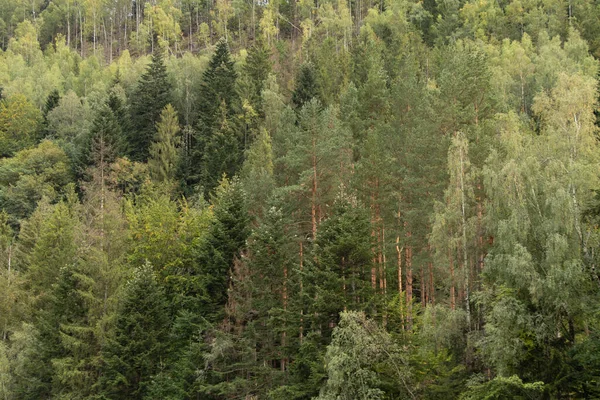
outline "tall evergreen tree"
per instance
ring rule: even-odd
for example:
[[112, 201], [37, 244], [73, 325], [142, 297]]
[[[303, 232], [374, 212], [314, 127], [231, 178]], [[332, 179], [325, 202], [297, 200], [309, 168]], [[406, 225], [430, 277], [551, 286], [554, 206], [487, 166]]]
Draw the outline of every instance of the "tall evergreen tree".
[[157, 131], [154, 141], [151, 145], [150, 150], [149, 168], [152, 179], [158, 182], [162, 182], [171, 181], [175, 176], [175, 172], [178, 165], [179, 153], [178, 145], [179, 139], [178, 134], [180, 130], [177, 113], [169, 103], [162, 112], [160, 121], [157, 124]]
[[102, 374], [99, 381], [101, 397], [115, 399], [143, 399], [145, 396], [154, 376], [160, 372], [165, 367], [164, 363], [168, 360], [168, 352], [169, 348], [167, 335], [169, 328], [168, 305], [164, 292], [157, 282], [152, 267], [147, 264], [135, 270], [132, 279], [125, 285], [115, 322], [114, 334], [108, 340], [102, 352]]
[[296, 78], [295, 89], [292, 95], [292, 101], [296, 108], [300, 109], [308, 102], [318, 95], [318, 89], [315, 69], [312, 63], [306, 63], [301, 65], [300, 69]]
[[131, 122], [129, 110], [126, 101], [126, 96], [124, 91], [120, 84], [117, 81], [113, 87], [109, 90], [108, 97], [106, 101], [106, 104], [110, 109], [114, 115], [118, 123], [122, 136], [118, 139], [117, 155], [120, 157], [129, 153], [128, 144], [126, 136], [131, 130]]
[[50, 134], [48, 127], [48, 115], [59, 103], [61, 97], [57, 89], [54, 89], [48, 96], [44, 105], [42, 112], [42, 118], [43, 118], [40, 131], [40, 139], [44, 138]]
[[261, 94], [264, 87], [264, 83], [271, 72], [272, 68], [270, 57], [271, 53], [269, 47], [262, 43], [257, 43], [248, 50], [248, 54], [244, 63], [238, 85], [238, 91], [241, 98], [246, 100], [259, 113], [262, 108], [261, 99]]
[[[183, 173], [189, 184], [200, 184], [204, 186], [205, 193], [209, 193], [213, 189], [223, 173], [228, 171], [207, 169], [214, 161], [214, 155], [210, 152], [221, 146], [219, 138], [213, 138], [220, 132], [224, 133], [225, 127], [230, 130], [225, 138], [233, 148], [228, 149], [227, 153], [240, 154], [242, 141], [237, 135], [237, 131], [233, 117], [239, 106], [239, 99], [236, 92], [236, 81], [237, 75], [226, 41], [221, 40], [217, 45], [208, 67], [204, 73], [198, 99], [198, 112], [197, 127]], [[240, 161], [236, 161], [236, 172], [240, 165]]]
[[222, 307], [227, 303], [227, 292], [230, 282], [230, 278], [234, 260], [240, 256], [249, 234], [249, 219], [246, 206], [245, 194], [238, 179], [229, 180], [224, 178], [216, 190], [212, 199], [214, 210], [214, 219], [211, 224], [209, 231], [204, 243], [199, 247], [198, 260], [202, 273], [206, 280], [206, 288], [209, 299], [203, 314], [210, 320], [217, 321], [222, 314]]
[[339, 312], [346, 310], [358, 310], [372, 313], [375, 309], [370, 277], [372, 259], [371, 228], [368, 215], [364, 210], [351, 204], [348, 200], [343, 198], [336, 201], [332, 215], [322, 223], [314, 244], [312, 260], [309, 264], [305, 294], [308, 305], [307, 314], [310, 321], [309, 329], [319, 332], [321, 343], [327, 344], [331, 336], [332, 328], [339, 322]]
[[160, 115], [165, 106], [171, 101], [170, 86], [167, 77], [167, 73], [164, 58], [164, 49], [158, 47], [154, 49], [151, 62], [146, 71], [141, 77], [132, 96], [132, 102], [130, 110], [131, 116], [131, 130], [128, 134], [128, 145], [131, 159], [137, 161], [146, 161], [149, 155], [149, 151], [151, 143], [156, 131], [156, 124], [160, 119]]

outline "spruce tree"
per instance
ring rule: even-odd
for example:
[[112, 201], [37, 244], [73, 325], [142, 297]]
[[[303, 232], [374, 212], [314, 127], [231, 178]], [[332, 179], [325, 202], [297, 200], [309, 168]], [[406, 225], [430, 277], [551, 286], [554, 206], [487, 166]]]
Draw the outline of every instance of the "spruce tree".
[[235, 82], [237, 78], [237, 74], [234, 68], [234, 63], [231, 58], [227, 42], [222, 40], [217, 43], [215, 52], [212, 57], [206, 70], [203, 74], [198, 101], [198, 126], [202, 136], [202, 132], [209, 133], [219, 121], [221, 104], [225, 103], [227, 114], [232, 116], [237, 99], [237, 94], [235, 88]]
[[61, 97], [57, 89], [54, 89], [48, 96], [44, 105], [42, 112], [42, 116], [43, 118], [40, 131], [40, 139], [45, 138], [50, 133], [48, 130], [48, 115], [59, 103]]
[[216, 190], [212, 200], [214, 211], [214, 219], [211, 224], [208, 234], [198, 253], [198, 262], [206, 282], [206, 290], [208, 299], [203, 311], [207, 319], [217, 321], [222, 314], [222, 308], [227, 301], [227, 292], [230, 282], [230, 276], [234, 260], [239, 256], [245, 245], [246, 240], [249, 234], [249, 219], [246, 207], [245, 194], [237, 178], [231, 181], [224, 178]]
[[148, 264], [134, 270], [132, 279], [126, 283], [116, 316], [114, 331], [113, 335], [109, 338], [102, 352], [102, 374], [99, 381], [100, 387], [100, 394], [106, 398], [117, 399], [143, 399], [146, 394], [154, 376], [160, 372], [168, 358], [169, 345], [167, 339], [169, 327], [168, 304], [163, 290], [156, 281], [152, 267]]
[[369, 277], [373, 257], [371, 239], [371, 227], [367, 211], [350, 203], [349, 199], [340, 198], [335, 202], [331, 216], [322, 223], [314, 244], [312, 259], [308, 269], [305, 295], [308, 296], [308, 318], [311, 322], [309, 329], [319, 333], [321, 340], [327, 341], [330, 337], [332, 328], [338, 321], [340, 312], [347, 309], [373, 312], [375, 300]]
[[242, 99], [246, 99], [257, 112], [260, 112], [262, 108], [261, 99], [261, 94], [264, 87], [264, 83], [271, 72], [272, 68], [270, 57], [270, 49], [265, 45], [261, 43], [257, 43], [250, 48], [244, 64], [238, 85], [238, 90]]
[[116, 119], [120, 128], [121, 136], [118, 141], [119, 145], [116, 150], [118, 150], [117, 155], [120, 157], [129, 153], [128, 144], [125, 136], [131, 131], [131, 123], [129, 111], [126, 102], [126, 97], [123, 89], [118, 82], [109, 90], [108, 98], [106, 101], [106, 105], [110, 108]]
[[160, 121], [157, 124], [157, 132], [154, 141], [151, 145], [150, 150], [149, 168], [152, 179], [157, 182], [163, 182], [170, 181], [174, 178], [176, 169], [178, 164], [179, 154], [178, 145], [179, 139], [178, 134], [180, 130], [177, 113], [169, 103], [162, 112]]
[[62, 370], [59, 359], [66, 356], [67, 352], [63, 345], [62, 338], [64, 327], [83, 320], [86, 316], [87, 312], [83, 299], [77, 292], [77, 279], [72, 266], [62, 266], [57, 273], [58, 277], [54, 286], [46, 298], [45, 308], [38, 313], [34, 321], [34, 332], [32, 346], [35, 351], [25, 354], [24, 367], [21, 374], [17, 377], [16, 385], [19, 398], [30, 399], [50, 398], [60, 392], [64, 385], [63, 380], [66, 379], [57, 372]]
[[[198, 99], [198, 115], [196, 131], [191, 146], [189, 158], [186, 162], [188, 169], [183, 171], [184, 177], [190, 185], [202, 184], [206, 193], [210, 193], [223, 172], [230, 172], [219, 169], [215, 170], [211, 169], [211, 164], [219, 162], [211, 152], [217, 147], [221, 147], [221, 142], [224, 138], [233, 149], [227, 149], [226, 152], [233, 152], [237, 157], [242, 140], [237, 136], [237, 129], [233, 117], [239, 107], [239, 100], [236, 90], [237, 73], [234, 69], [234, 64], [231, 59], [227, 43], [222, 39], [217, 45], [208, 67], [203, 76]], [[224, 132], [224, 126], [231, 130], [227, 134], [233, 136], [222, 138], [213, 138], [219, 132]], [[234, 170], [238, 170], [240, 161], [236, 160]]]
[[309, 63], [306, 63], [301, 66], [296, 78], [295, 89], [292, 95], [292, 101], [296, 108], [300, 109], [308, 102], [318, 95], [318, 88], [316, 78], [316, 73], [313, 64]]
[[243, 161], [243, 149], [237, 136], [237, 132], [234, 121], [228, 120], [225, 111], [224, 103], [221, 108], [222, 116], [222, 122], [219, 128], [213, 132], [206, 144], [202, 163], [201, 180], [205, 193], [208, 193], [218, 186], [219, 180], [223, 175], [232, 177], [236, 175]]
[[135, 91], [132, 97], [131, 111], [131, 130], [128, 134], [129, 153], [132, 160], [137, 161], [147, 161], [149, 154], [149, 149], [156, 132], [156, 124], [160, 119], [160, 115], [165, 106], [171, 101], [170, 85], [167, 79], [167, 73], [164, 58], [164, 50], [159, 47], [154, 49], [151, 62], [146, 71], [139, 80]]

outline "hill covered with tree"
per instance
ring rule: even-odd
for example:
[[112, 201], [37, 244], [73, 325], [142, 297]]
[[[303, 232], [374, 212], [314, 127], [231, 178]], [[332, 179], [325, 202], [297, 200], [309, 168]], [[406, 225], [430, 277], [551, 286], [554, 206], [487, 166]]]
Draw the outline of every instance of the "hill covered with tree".
[[598, 111], [598, 60], [600, 56], [600, 10], [592, 0], [551, 1], [430, 0], [268, 1], [134, 1], [58, 0], [25, 2], [4, 0], [0, 10], [0, 399], [17, 399], [318, 399], [567, 399], [600, 397], [600, 153]]

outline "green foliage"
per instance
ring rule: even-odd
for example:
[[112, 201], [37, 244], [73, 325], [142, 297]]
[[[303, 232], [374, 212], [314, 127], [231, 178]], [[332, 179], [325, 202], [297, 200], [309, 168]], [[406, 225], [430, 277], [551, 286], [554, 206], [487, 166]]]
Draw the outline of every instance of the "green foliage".
[[227, 302], [227, 292], [230, 282], [231, 271], [235, 260], [239, 257], [241, 252], [245, 246], [246, 240], [249, 234], [249, 219], [245, 202], [245, 194], [237, 178], [231, 181], [224, 177], [216, 190], [211, 201], [213, 208], [214, 218], [211, 222], [204, 243], [199, 247], [197, 255], [197, 262], [206, 281], [207, 303], [204, 307], [203, 314], [206, 318], [212, 321], [218, 321], [222, 312], [220, 308]]
[[295, 89], [292, 95], [292, 101], [296, 108], [301, 109], [304, 105], [306, 103], [312, 100], [318, 93], [315, 70], [313, 65], [309, 63], [301, 64], [296, 80]]
[[234, 117], [239, 103], [239, 99], [236, 92], [236, 84], [237, 74], [230, 56], [228, 45], [226, 41], [220, 40], [206, 70], [204, 71], [198, 99], [198, 115], [196, 132], [190, 147], [188, 158], [185, 178], [189, 184], [199, 184], [203, 187], [205, 194], [211, 191], [217, 186], [223, 172], [232, 178], [240, 167], [242, 162], [243, 138], [238, 135], [238, 131]]
[[38, 125], [41, 121], [41, 114], [37, 108], [28, 101], [26, 97], [22, 95], [15, 95], [0, 102], [0, 154], [4, 157], [9, 157], [13, 155], [18, 151], [32, 146], [35, 142]]
[[157, 124], [157, 133], [154, 141], [150, 147], [150, 158], [148, 162], [150, 173], [155, 182], [168, 182], [174, 179], [179, 157], [178, 145], [179, 139], [178, 134], [180, 129], [176, 112], [169, 103], [161, 113], [161, 119]]
[[171, 100], [170, 87], [168, 80], [166, 68], [164, 60], [164, 50], [159, 47], [153, 52], [151, 62], [146, 71], [140, 78], [137, 84], [135, 91], [131, 97], [131, 129], [128, 133], [128, 147], [132, 160], [137, 161], [146, 161], [149, 156], [150, 147], [156, 131], [156, 124], [159, 122], [162, 111]]
[[597, 398], [600, 392], [598, 264], [600, 256], [597, 94], [600, 10], [593, 1], [451, 0], [348, 2], [160, 1], [156, 3], [55, 0], [48, 2], [0, 1], [0, 297], [0, 398], [7, 399], [157, 398], [163, 399], [504, 398]]
[[17, 153], [14, 157], [3, 159], [0, 163], [0, 203], [2, 207], [11, 217], [11, 222], [15, 223], [31, 214], [35, 208], [38, 201], [44, 197], [52, 201], [58, 200], [65, 191], [67, 184], [71, 182], [72, 176], [68, 159], [66, 155], [54, 142], [44, 141], [34, 148]]
[[114, 331], [107, 341], [102, 351], [101, 376], [99, 382], [101, 396], [116, 399], [141, 399], [145, 397], [154, 376], [158, 374], [165, 366], [169, 348], [167, 338], [169, 328], [168, 305], [163, 289], [157, 282], [151, 264], [146, 264], [135, 269], [131, 278], [125, 286], [115, 318], [115, 324]]
[[539, 399], [543, 398], [544, 392], [544, 382], [527, 383], [523, 383], [521, 379], [514, 375], [506, 378], [502, 377], [497, 377], [491, 380], [477, 383], [477, 379], [473, 379], [469, 386], [468, 390], [460, 396], [460, 400], [506, 399], [504, 398], [519, 399]]
[[319, 396], [315, 398], [320, 400], [333, 399], [356, 399], [373, 400], [386, 398], [386, 388], [389, 396], [393, 392], [404, 397], [414, 397], [408, 385], [410, 373], [401, 348], [394, 343], [390, 335], [373, 321], [366, 318], [364, 313], [350, 311], [341, 313], [339, 325], [334, 330], [331, 343], [327, 349], [326, 358], [328, 378]]
[[330, 217], [322, 223], [315, 239], [313, 250], [313, 260], [308, 269], [303, 296], [311, 299], [307, 311], [310, 329], [319, 332], [324, 341], [331, 335], [332, 326], [336, 326], [339, 313], [344, 310], [359, 310], [369, 312], [374, 310], [376, 300], [370, 280], [372, 258], [371, 245], [369, 238], [371, 226], [366, 211], [351, 203], [349, 199], [340, 198], [335, 202]]

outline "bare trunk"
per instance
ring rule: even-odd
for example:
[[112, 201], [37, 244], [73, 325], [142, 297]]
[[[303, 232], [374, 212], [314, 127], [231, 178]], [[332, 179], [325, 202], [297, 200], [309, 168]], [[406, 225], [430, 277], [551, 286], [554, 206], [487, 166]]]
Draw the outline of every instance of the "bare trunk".
[[[402, 276], [402, 253], [404, 249], [400, 247], [400, 238], [401, 237], [397, 236], [396, 241], [397, 263], [398, 285], [398, 291], [400, 303], [401, 304], [402, 295], [403, 291]], [[400, 313], [402, 324], [402, 329], [404, 329], [404, 317], [402, 307]]]
[[461, 206], [462, 228], [462, 245], [463, 267], [465, 282], [465, 300], [468, 330], [470, 330], [471, 321], [470, 308], [469, 287], [470, 285], [467, 248], [466, 221], [466, 201], [465, 196], [464, 173], [464, 156], [463, 149], [461, 146], [460, 153], [460, 163], [461, 169], [460, 174], [461, 196]]
[[313, 170], [312, 185], [311, 217], [312, 227], [312, 234], [313, 240], [316, 239], [317, 225], [317, 207], [316, 203], [317, 191], [317, 170], [316, 147], [316, 139], [313, 138], [312, 145], [312, 166]]
[[[299, 257], [300, 259], [299, 263], [300, 275], [300, 296], [302, 296], [303, 292], [303, 280], [302, 276], [303, 270], [303, 244], [304, 243], [300, 242], [300, 252]], [[304, 321], [303, 314], [303, 309], [301, 306], [300, 313], [300, 321], [299, 336], [300, 342], [302, 345], [303, 339], [303, 325]]]
[[451, 250], [448, 250], [449, 256], [450, 278], [451, 278], [450, 299], [451, 309], [455, 311], [456, 305], [456, 299], [455, 278], [455, 274], [454, 269], [453, 258], [451, 252]]
[[[410, 330], [412, 329], [412, 312], [413, 290], [412, 262], [412, 248], [409, 244], [405, 249], [406, 263], [406, 290], [407, 324], [407, 329]], [[409, 238], [412, 234], [408, 231], [407, 235]]]

